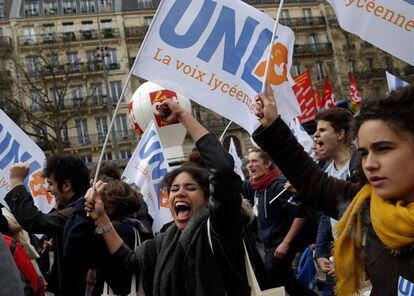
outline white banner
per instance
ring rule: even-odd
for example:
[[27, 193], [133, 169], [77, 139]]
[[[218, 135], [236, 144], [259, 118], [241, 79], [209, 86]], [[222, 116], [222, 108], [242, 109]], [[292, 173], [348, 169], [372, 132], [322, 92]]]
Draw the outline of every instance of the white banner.
[[[261, 91], [268, 50], [271, 40], [274, 20], [267, 15], [239, 0], [172, 0], [162, 1], [149, 29], [133, 70], [133, 74], [175, 91], [235, 122], [251, 133], [260, 125], [253, 111], [254, 98]], [[288, 123], [294, 117], [300, 114], [300, 109], [292, 89], [294, 82], [290, 75], [294, 42], [294, 35], [292, 30], [280, 24], [272, 50], [273, 54], [268, 79], [276, 94], [279, 113]]]
[[312, 151], [312, 147], [313, 141], [312, 139], [300, 123], [299, 119], [298, 118], [294, 118], [289, 125], [290, 130], [291, 129], [292, 133], [300, 144], [302, 145], [305, 151], [306, 152], [311, 155]]
[[341, 27], [346, 30], [359, 36], [366, 41], [414, 66], [414, 0], [371, 0], [328, 0], [335, 11]]
[[48, 186], [46, 180], [43, 175], [42, 171], [45, 160], [45, 155], [33, 140], [27, 135], [0, 109], [0, 202], [7, 207], [4, 199], [6, 195], [12, 188], [9, 177], [10, 173], [10, 168], [14, 163], [21, 162], [29, 165], [30, 169], [29, 175], [24, 181], [27, 188], [31, 193], [34, 199], [35, 204], [42, 212], [47, 213], [52, 209], [55, 203], [54, 197], [47, 190]]
[[127, 183], [133, 183], [139, 187], [144, 200], [147, 204], [150, 214], [154, 220], [153, 227], [153, 232], [159, 232], [163, 225], [173, 220], [168, 207], [168, 195], [164, 192], [160, 192], [159, 184], [164, 176], [169, 170], [169, 166], [163, 153], [163, 149], [159, 138], [157, 130], [153, 121], [151, 121], [134, 152], [125, 169], [122, 175]]
[[233, 138], [230, 139], [229, 152], [233, 158], [234, 162], [234, 171], [240, 176], [242, 180], [245, 180], [244, 175], [242, 169], [242, 162], [239, 156], [238, 155], [237, 150], [234, 143]]

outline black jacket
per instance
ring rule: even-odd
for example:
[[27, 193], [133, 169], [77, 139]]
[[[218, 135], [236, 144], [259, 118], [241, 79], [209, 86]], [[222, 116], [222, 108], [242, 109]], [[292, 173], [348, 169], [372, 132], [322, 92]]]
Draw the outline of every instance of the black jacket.
[[74, 196], [71, 201], [63, 207], [61, 209], [45, 214], [38, 210], [34, 204], [33, 199], [29, 192], [28, 192], [23, 184], [15, 187], [6, 195], [5, 199], [12, 213], [23, 229], [31, 233], [42, 234], [46, 234], [53, 238], [54, 252], [54, 263], [57, 273], [56, 277], [50, 276], [58, 282], [49, 282], [48, 289], [58, 295], [62, 295], [63, 291], [63, 282], [65, 277], [63, 273], [63, 231], [66, 221], [73, 215], [75, 202], [82, 196]]
[[[285, 123], [279, 118], [268, 128], [259, 127], [253, 134], [253, 138], [258, 145], [268, 152], [277, 165], [284, 173], [294, 187], [298, 189], [303, 202], [321, 211], [325, 214], [332, 217], [337, 216], [343, 206], [348, 204], [359, 191], [362, 185], [340, 180], [329, 176], [317, 166], [298, 143]], [[397, 254], [391, 253], [376, 235], [370, 220], [369, 204], [366, 204], [363, 210], [364, 217], [363, 226], [367, 230], [365, 271], [373, 286], [371, 296], [389, 296], [398, 295], [398, 283], [400, 276], [414, 284], [414, 245], [403, 249]]]
[[[78, 296], [85, 295], [86, 281], [86, 274], [90, 268], [97, 269], [97, 281], [94, 288], [93, 295], [101, 295], [104, 281], [106, 281], [116, 295], [128, 295], [130, 292], [132, 273], [118, 270], [114, 266], [109, 252], [102, 236], [95, 234], [95, 223], [91, 218], [87, 217], [84, 208], [85, 199], [81, 198], [76, 204], [74, 214], [67, 222], [64, 229], [64, 261], [65, 273], [67, 281], [70, 285], [65, 286], [65, 292], [67, 295]], [[150, 225], [145, 219], [137, 219], [122, 217], [112, 221], [115, 229], [124, 242], [132, 249], [134, 248], [135, 240], [134, 228], [139, 231], [141, 242], [153, 237]], [[146, 216], [146, 211], [142, 214]]]
[[258, 214], [258, 234], [265, 247], [266, 251], [273, 252], [283, 240], [289, 231], [294, 219], [306, 217], [301, 204], [294, 200], [291, 193], [287, 192], [282, 193], [274, 202], [270, 204], [271, 200], [284, 190], [284, 185], [286, 181], [285, 177], [279, 176], [265, 191], [261, 192], [253, 189], [251, 182], [244, 182], [243, 187], [243, 195], [249, 199], [253, 204], [255, 198], [257, 198]]
[[[250, 288], [248, 284], [244, 262], [243, 233], [243, 218], [241, 212], [241, 179], [233, 172], [233, 162], [231, 157], [223, 148], [214, 135], [209, 134], [197, 141], [197, 146], [204, 161], [209, 167], [216, 170], [211, 178], [212, 190], [208, 206], [200, 208], [194, 215], [182, 232], [173, 224], [165, 233], [158, 235], [155, 239], [147, 241], [134, 253], [124, 244], [113, 255], [114, 259], [118, 260], [123, 268], [131, 269], [140, 272], [143, 278], [143, 284], [146, 295], [210, 295], [250, 295]], [[211, 250], [207, 236], [206, 222], [210, 218], [214, 256]]]

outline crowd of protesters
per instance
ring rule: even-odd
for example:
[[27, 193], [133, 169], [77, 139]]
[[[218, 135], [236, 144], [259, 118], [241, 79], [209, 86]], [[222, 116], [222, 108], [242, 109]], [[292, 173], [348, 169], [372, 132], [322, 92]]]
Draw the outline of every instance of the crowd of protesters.
[[[173, 222], [156, 235], [152, 231], [152, 217], [139, 190], [122, 181], [120, 169], [114, 163], [105, 163], [98, 173], [98, 182], [91, 188], [91, 174], [81, 158], [71, 155], [57, 155], [48, 158], [43, 171], [56, 202], [55, 209], [46, 215], [38, 210], [24, 184], [30, 168], [22, 163], [14, 164], [10, 171], [11, 191], [7, 194], [0, 215], [0, 295], [157, 295], [257, 295], [255, 287], [278, 295], [274, 287], [283, 287], [289, 295], [413, 295], [414, 287], [414, 87], [410, 85], [383, 97], [364, 101], [359, 113], [355, 117], [347, 109], [335, 108], [320, 111], [315, 119], [317, 125], [313, 140], [313, 158], [306, 153], [278, 114], [273, 94], [270, 87], [256, 98], [255, 112], [261, 124], [252, 136], [260, 148], [250, 149], [246, 156], [249, 175], [244, 182], [234, 171], [234, 162], [217, 137], [174, 101], [168, 100], [161, 105], [160, 115], [167, 123], [179, 122], [187, 129], [198, 150], [190, 155], [189, 160], [165, 175], [161, 188], [168, 193], [168, 203]], [[305, 279], [296, 272], [297, 260], [302, 254], [298, 269], [306, 273]]]

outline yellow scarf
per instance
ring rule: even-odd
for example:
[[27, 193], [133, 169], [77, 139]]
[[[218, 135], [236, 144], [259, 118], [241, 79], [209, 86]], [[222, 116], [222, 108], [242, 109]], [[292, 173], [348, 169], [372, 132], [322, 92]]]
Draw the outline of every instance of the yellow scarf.
[[414, 244], [414, 202], [410, 203], [407, 206], [403, 200], [399, 200], [395, 204], [390, 200], [380, 198], [371, 187], [368, 183], [357, 194], [339, 221], [334, 228], [337, 239], [334, 244], [334, 256], [336, 280], [336, 287], [337, 295], [342, 296], [356, 294], [360, 287], [360, 283], [364, 280], [365, 260], [365, 252], [362, 240], [363, 235], [362, 224], [362, 218], [363, 205], [366, 200], [370, 199], [370, 214], [371, 220], [375, 233], [380, 239], [382, 243], [392, 251]]

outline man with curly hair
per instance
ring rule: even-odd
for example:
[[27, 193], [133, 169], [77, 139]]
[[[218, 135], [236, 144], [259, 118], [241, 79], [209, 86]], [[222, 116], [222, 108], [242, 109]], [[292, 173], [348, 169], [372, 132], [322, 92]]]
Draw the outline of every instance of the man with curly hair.
[[56, 155], [48, 158], [44, 170], [44, 174], [47, 178], [49, 192], [54, 195], [56, 202], [56, 209], [47, 214], [42, 213], [34, 204], [33, 198], [24, 185], [24, 181], [29, 172], [29, 168], [26, 164], [18, 163], [13, 165], [10, 170], [10, 178], [13, 189], [6, 195], [5, 199], [12, 213], [21, 226], [27, 231], [31, 233], [39, 233], [46, 234], [53, 239], [54, 255], [54, 266], [49, 280], [48, 291], [55, 293], [55, 295], [64, 295], [63, 282], [64, 277], [63, 270], [63, 230], [66, 223], [73, 213], [75, 202], [84, 196], [89, 186], [89, 170], [80, 158], [72, 155]]

